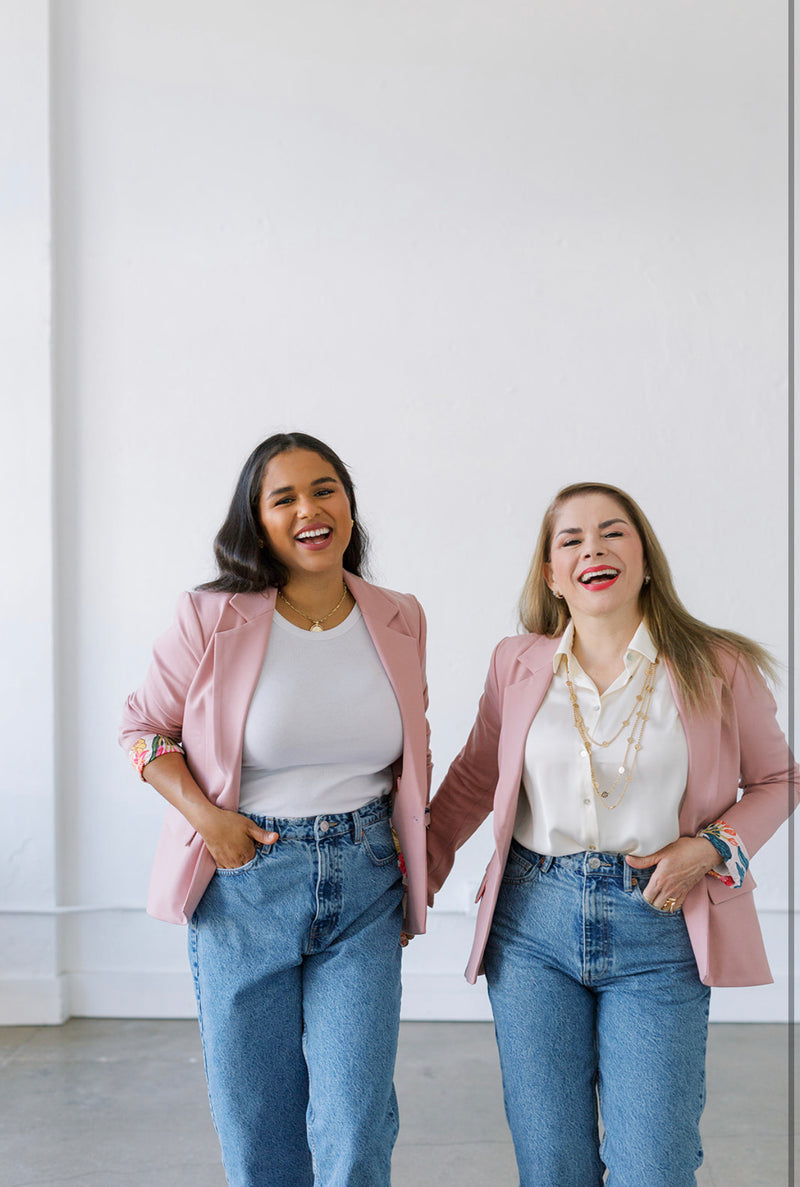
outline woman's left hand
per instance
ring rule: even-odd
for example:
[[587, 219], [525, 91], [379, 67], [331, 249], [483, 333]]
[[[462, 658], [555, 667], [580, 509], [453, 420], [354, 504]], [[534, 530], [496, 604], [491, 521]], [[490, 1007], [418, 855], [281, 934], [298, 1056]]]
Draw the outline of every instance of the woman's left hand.
[[643, 893], [648, 902], [659, 909], [667, 911], [675, 911], [681, 908], [688, 893], [720, 860], [719, 853], [705, 837], [682, 837], [654, 853], [642, 857], [626, 856], [626, 861], [634, 870], [656, 866]]

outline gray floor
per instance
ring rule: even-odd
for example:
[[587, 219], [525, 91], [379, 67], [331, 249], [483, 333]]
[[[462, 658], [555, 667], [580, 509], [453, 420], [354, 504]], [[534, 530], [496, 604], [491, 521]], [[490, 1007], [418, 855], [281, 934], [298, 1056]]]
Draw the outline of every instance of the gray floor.
[[[214, 1133], [209, 1119], [197, 1029], [195, 1023], [74, 1019], [61, 1027], [0, 1028], [0, 1184], [10, 1187], [225, 1187]], [[474, 1023], [404, 1023], [402, 1029], [397, 1079], [402, 1125], [394, 1160], [393, 1187], [513, 1187], [518, 1181], [501, 1102], [498, 1067], [491, 1025]], [[786, 1026], [717, 1024], [711, 1028], [709, 1060], [709, 1101], [704, 1120], [706, 1160], [697, 1182], [706, 1187], [790, 1187], [787, 1088], [789, 1036]], [[646, 1091], [646, 1068], [633, 1091]]]

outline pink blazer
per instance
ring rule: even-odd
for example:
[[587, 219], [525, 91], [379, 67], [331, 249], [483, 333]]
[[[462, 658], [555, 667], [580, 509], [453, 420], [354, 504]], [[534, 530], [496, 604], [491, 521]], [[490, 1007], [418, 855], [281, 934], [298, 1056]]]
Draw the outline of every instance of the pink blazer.
[[[155, 645], [153, 660], [143, 686], [126, 701], [119, 741], [126, 750], [144, 734], [158, 733], [182, 741], [188, 766], [197, 782], [213, 802], [233, 811], [238, 807], [243, 736], [247, 711], [263, 664], [275, 605], [275, 588], [256, 593], [236, 594], [202, 591], [182, 594], [174, 625]], [[421, 607], [413, 596], [384, 590], [346, 572], [345, 581], [355, 599], [398, 700], [403, 724], [403, 753], [398, 766], [392, 820], [402, 847], [408, 875], [405, 928], [410, 933], [424, 932], [426, 908], [425, 876], [426, 870], [425, 834], [431, 766], [428, 742], [425, 649], [426, 624]], [[167, 922], [186, 923], [192, 915], [216, 868], [201, 838], [177, 810], [168, 805], [155, 860], [148, 902], [148, 913]]]
[[[465, 974], [473, 984], [479, 972], [514, 828], [527, 734], [553, 676], [552, 659], [560, 640], [536, 635], [504, 638], [494, 652], [475, 724], [464, 749], [454, 761], [432, 803], [428, 843], [429, 867], [429, 906], [452, 867], [456, 851], [493, 809], [494, 849], [476, 900], [480, 902], [473, 948]], [[775, 703], [763, 680], [743, 661], [730, 660], [725, 682], [719, 681], [720, 707], [700, 714], [687, 711], [678, 694], [673, 674], [668, 674], [687, 739], [689, 755], [688, 779], [679, 817], [681, 835], [695, 835], [700, 828], [721, 817], [738, 833], [751, 857], [793, 810], [800, 794], [800, 776], [775, 718]], [[707, 875], [687, 896], [683, 910], [702, 981], [709, 985], [756, 985], [772, 981], [753, 901], [754, 878], [748, 873], [741, 888], [731, 888]]]

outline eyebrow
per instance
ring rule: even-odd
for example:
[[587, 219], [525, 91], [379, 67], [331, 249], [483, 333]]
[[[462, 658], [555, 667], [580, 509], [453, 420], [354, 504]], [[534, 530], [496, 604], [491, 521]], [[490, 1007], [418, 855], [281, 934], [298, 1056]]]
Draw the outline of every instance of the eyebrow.
[[[622, 518], [613, 518], [602, 522], [597, 526], [602, 530], [617, 523], [622, 523], [627, 525], [627, 521]], [[556, 535], [559, 536], [563, 534], [578, 534], [583, 530], [579, 527], [570, 527], [559, 531]]]
[[[274, 490], [269, 493], [268, 497], [271, 498], [277, 495], [294, 492], [295, 486], [288, 485]], [[325, 476], [312, 481], [310, 485], [313, 486], [330, 483], [338, 483], [337, 478]]]

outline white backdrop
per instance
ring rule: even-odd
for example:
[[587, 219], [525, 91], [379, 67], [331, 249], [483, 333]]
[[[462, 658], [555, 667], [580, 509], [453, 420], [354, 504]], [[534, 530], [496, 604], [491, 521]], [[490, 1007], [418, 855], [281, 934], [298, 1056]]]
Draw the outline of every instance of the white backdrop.
[[[631, 489], [660, 533], [686, 605], [700, 617], [754, 635], [787, 662], [786, 7], [772, 0], [651, 0], [527, 0], [336, 0], [54, 0], [0, 0], [1, 323], [10, 330], [3, 356], [3, 650], [10, 663], [2, 694], [0, 881], [0, 1010], [7, 1021], [56, 1021], [67, 1015], [183, 1015], [194, 1011], [181, 930], [147, 920], [142, 906], [162, 809], [155, 794], [136, 781], [115, 741], [121, 702], [144, 675], [152, 640], [169, 622], [177, 593], [211, 575], [211, 545], [242, 461], [256, 442], [275, 430], [298, 428], [326, 439], [351, 467], [372, 541], [375, 580], [418, 595], [427, 611], [435, 779], [466, 739], [494, 642], [516, 628], [515, 607], [544, 505], [563, 483], [595, 477]], [[489, 854], [486, 828], [464, 848], [425, 936], [405, 956], [406, 1017], [488, 1017], [485, 993], [463, 983], [475, 889]], [[776, 986], [714, 993], [714, 1018], [775, 1019], [787, 1016], [787, 829], [753, 863]]]

